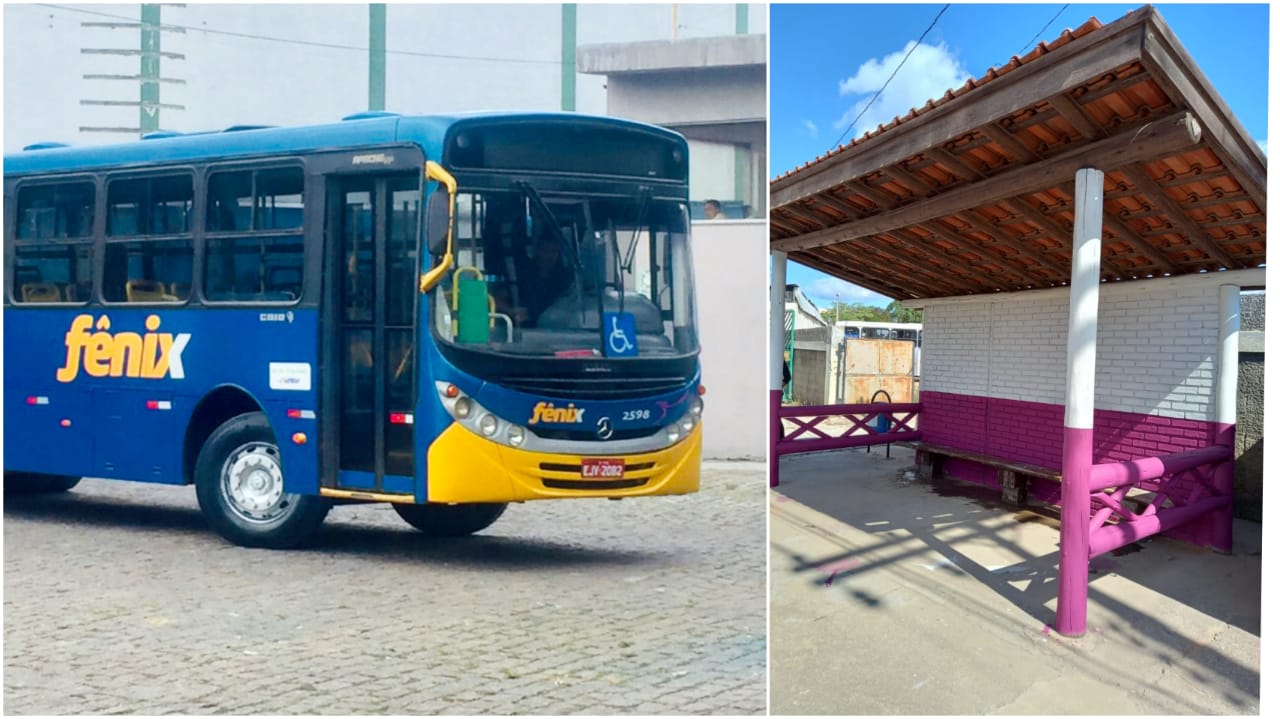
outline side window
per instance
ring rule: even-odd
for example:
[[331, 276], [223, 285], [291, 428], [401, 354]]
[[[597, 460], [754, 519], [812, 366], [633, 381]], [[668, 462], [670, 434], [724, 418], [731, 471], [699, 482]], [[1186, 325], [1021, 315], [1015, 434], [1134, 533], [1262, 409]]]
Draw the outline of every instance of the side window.
[[193, 205], [192, 177], [188, 174], [166, 177], [112, 181], [108, 186], [107, 234], [113, 236], [164, 235], [190, 233], [190, 223]]
[[107, 194], [107, 241], [105, 248], [102, 292], [105, 301], [131, 303], [180, 303], [188, 300], [193, 273], [193, 245], [190, 233], [193, 202], [193, 187], [191, 174], [169, 175], [108, 181]]
[[301, 297], [303, 281], [303, 174], [301, 168], [274, 168], [270, 169], [220, 172], [212, 174], [209, 179], [203, 287], [205, 299], [214, 302], [295, 302]]
[[17, 220], [13, 258], [13, 302], [27, 304], [54, 303], [83, 303], [89, 300], [92, 289], [93, 255], [92, 236], [95, 192], [93, 182], [82, 181], [20, 187], [17, 194]]
[[19, 189], [16, 236], [16, 240], [42, 240], [88, 238], [92, 236], [94, 207], [94, 184], [88, 181], [78, 181], [64, 184], [25, 186]]

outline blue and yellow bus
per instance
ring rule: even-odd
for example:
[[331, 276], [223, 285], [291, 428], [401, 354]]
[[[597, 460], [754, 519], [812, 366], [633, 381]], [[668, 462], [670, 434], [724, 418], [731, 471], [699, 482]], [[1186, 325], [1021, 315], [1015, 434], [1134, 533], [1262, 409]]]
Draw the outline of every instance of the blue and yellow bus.
[[291, 547], [311, 537], [335, 502], [389, 502], [408, 523], [430, 535], [465, 535], [487, 527], [512, 503], [538, 499], [619, 498], [694, 492], [699, 486], [702, 406], [689, 230], [688, 145], [677, 133], [639, 123], [569, 114], [506, 113], [448, 117], [361, 113], [332, 124], [293, 128], [249, 126], [208, 133], [155, 133], [125, 145], [74, 148], [43, 142], [4, 159], [4, 480], [7, 493], [68, 490], [83, 476], [194, 485], [201, 509], [212, 527], [232, 542], [248, 546]]

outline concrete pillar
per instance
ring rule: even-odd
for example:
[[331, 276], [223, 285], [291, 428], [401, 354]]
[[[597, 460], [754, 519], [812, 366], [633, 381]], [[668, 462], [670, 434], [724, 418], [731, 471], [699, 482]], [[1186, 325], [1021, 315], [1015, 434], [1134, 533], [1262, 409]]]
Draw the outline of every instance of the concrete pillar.
[[1097, 325], [1100, 277], [1101, 235], [1103, 219], [1103, 171], [1084, 167], [1076, 172], [1073, 246], [1069, 314], [1066, 400], [1063, 454], [1059, 581], [1056, 625], [1059, 633], [1068, 636], [1082, 636], [1086, 630], [1091, 501], [1089, 487], [1093, 458], [1093, 428]]
[[769, 320], [770, 324], [769, 341], [769, 405], [770, 409], [769, 426], [769, 483], [771, 487], [778, 485], [778, 456], [776, 450], [776, 445], [781, 435], [781, 421], [779, 415], [782, 393], [782, 363], [783, 359], [786, 274], [786, 253], [774, 251], [771, 255], [772, 259]]
[[[1216, 366], [1215, 389], [1216, 395], [1215, 416], [1218, 432], [1216, 443], [1228, 447], [1234, 459], [1238, 385], [1239, 337], [1241, 318], [1240, 286], [1226, 285], [1219, 288], [1219, 347]], [[1233, 502], [1224, 509], [1215, 511], [1211, 521], [1210, 546], [1218, 551], [1229, 553], [1232, 548]], [[1213, 481], [1216, 491], [1232, 497], [1234, 493], [1235, 464], [1233, 459], [1219, 465], [1215, 471]]]

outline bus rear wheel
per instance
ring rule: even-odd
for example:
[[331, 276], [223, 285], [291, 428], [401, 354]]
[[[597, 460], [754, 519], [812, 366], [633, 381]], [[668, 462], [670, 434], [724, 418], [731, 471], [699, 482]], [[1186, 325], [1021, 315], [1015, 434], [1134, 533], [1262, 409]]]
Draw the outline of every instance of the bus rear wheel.
[[212, 527], [226, 539], [241, 546], [269, 548], [286, 548], [298, 546], [311, 538], [323, 522], [331, 506], [329, 501], [321, 497], [286, 493], [279, 450], [266, 415], [260, 412], [240, 415], [222, 424], [209, 436], [198, 456], [195, 468], [197, 498], [202, 512]]
[[80, 482], [80, 477], [40, 474], [20, 472], [5, 472], [3, 489], [6, 496], [28, 495], [33, 494], [67, 492]]
[[466, 536], [482, 530], [493, 524], [506, 511], [507, 503], [467, 504], [426, 504], [422, 505], [393, 503], [392, 506], [399, 516], [412, 526], [430, 536], [441, 537], [455, 537]]

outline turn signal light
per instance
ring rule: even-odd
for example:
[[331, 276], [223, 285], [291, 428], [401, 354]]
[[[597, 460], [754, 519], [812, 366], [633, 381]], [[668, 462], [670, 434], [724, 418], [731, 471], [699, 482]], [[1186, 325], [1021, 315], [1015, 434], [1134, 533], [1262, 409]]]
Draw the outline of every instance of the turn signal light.
[[292, 435], [292, 440], [295, 444], [299, 445], [303, 445], [307, 443], [307, 438], [306, 434], [301, 432], [297, 432]]
[[699, 397], [704, 395], [706, 391], [706, 387], [703, 385], [699, 385], [698, 389], [698, 393]]
[[451, 399], [455, 398], [459, 396], [460, 392], [459, 388], [453, 384], [449, 384], [445, 389], [444, 393], [446, 397]]

